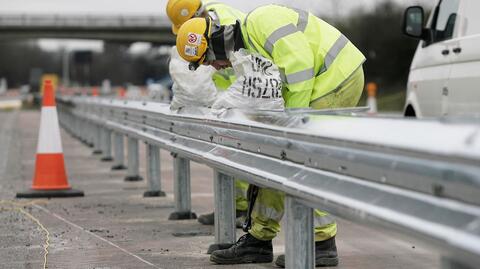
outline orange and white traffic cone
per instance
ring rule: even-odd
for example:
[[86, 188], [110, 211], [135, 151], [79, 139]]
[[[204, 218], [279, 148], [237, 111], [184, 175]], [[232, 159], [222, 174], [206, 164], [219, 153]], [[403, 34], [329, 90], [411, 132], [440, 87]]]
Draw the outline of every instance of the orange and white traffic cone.
[[64, 156], [62, 150], [62, 146], [54, 93], [53, 86], [50, 80], [46, 80], [44, 86], [43, 104], [42, 104], [39, 136], [37, 148], [35, 171], [33, 180], [32, 189], [26, 192], [17, 193], [16, 198], [66, 197], [84, 196], [83, 191], [71, 189], [70, 185], [68, 184], [64, 161]]
[[124, 99], [126, 95], [126, 91], [125, 88], [121, 87], [120, 87], [118, 91], [118, 94], [117, 94], [120, 99]]
[[99, 96], [99, 92], [97, 87], [93, 87], [92, 90], [92, 96], [97, 97]]
[[366, 86], [368, 95], [367, 104], [367, 105], [369, 108], [368, 114], [369, 114], [373, 115], [377, 113], [377, 102], [376, 98], [378, 87], [376, 83], [372, 82], [366, 84], [368, 85]]

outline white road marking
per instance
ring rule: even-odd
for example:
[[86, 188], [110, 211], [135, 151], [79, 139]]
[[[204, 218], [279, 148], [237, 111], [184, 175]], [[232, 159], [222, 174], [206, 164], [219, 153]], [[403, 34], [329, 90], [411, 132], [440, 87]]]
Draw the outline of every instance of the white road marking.
[[152, 263], [132, 253], [125, 249], [106, 239], [72, 222], [56, 214], [43, 207], [38, 205], [34, 205], [34, 207], [43, 211], [48, 214], [49, 214], [62, 221], [76, 228], [85, 232], [90, 235], [95, 237], [118, 249], [127, 254], [141, 261], [142, 262], [151, 266], [158, 269], [162, 269], [163, 268], [159, 267]]

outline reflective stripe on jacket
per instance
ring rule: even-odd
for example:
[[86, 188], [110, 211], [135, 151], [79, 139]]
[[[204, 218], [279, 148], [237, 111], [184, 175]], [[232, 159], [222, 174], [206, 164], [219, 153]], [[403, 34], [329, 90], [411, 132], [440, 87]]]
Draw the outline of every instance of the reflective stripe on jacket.
[[356, 70], [364, 63], [366, 57], [344, 36], [335, 28], [324, 21], [306, 11], [294, 9], [276, 5], [267, 5], [258, 8], [247, 15], [242, 26], [242, 33], [245, 45], [248, 50], [255, 51], [270, 59], [278, 66], [281, 71], [284, 84], [284, 91], [283, 95], [286, 103], [286, 107], [309, 107], [310, 103], [336, 89]]

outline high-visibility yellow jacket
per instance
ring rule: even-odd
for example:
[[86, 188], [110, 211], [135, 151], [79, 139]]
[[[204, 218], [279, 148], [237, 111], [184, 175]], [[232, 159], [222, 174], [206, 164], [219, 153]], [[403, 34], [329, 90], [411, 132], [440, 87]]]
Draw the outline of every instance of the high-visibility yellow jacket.
[[324, 21], [306, 11], [275, 5], [266, 5], [254, 10], [247, 16], [242, 24], [242, 35], [247, 50], [255, 51], [274, 62], [280, 69], [284, 86], [283, 94], [285, 101], [286, 107], [309, 107], [312, 102], [336, 89], [364, 63], [365, 57], [350, 41], [335, 28]]
[[220, 25], [228, 25], [235, 24], [238, 19], [242, 23], [246, 16], [246, 14], [242, 12], [223, 3], [219, 2], [215, 0], [203, 0], [202, 2], [206, 11], [214, 11], [218, 17]]
[[[237, 20], [241, 22], [246, 18], [246, 14], [223, 3], [213, 0], [204, 0], [203, 4], [206, 10], [215, 12], [218, 21], [215, 21], [221, 25], [228, 25], [235, 24]], [[229, 68], [217, 71], [212, 78], [216, 86], [220, 90], [224, 90], [228, 89], [233, 82], [235, 82], [236, 78], [234, 74], [233, 69]]]

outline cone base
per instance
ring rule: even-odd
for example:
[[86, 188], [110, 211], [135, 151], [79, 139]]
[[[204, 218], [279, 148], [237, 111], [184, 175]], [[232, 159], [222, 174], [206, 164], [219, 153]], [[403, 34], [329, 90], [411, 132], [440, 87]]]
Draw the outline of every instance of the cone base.
[[21, 192], [16, 194], [16, 198], [58, 198], [77, 197], [82, 197], [84, 196], [84, 192], [80, 190], [70, 189], [66, 189], [68, 190], [30, 190], [25, 192]]

